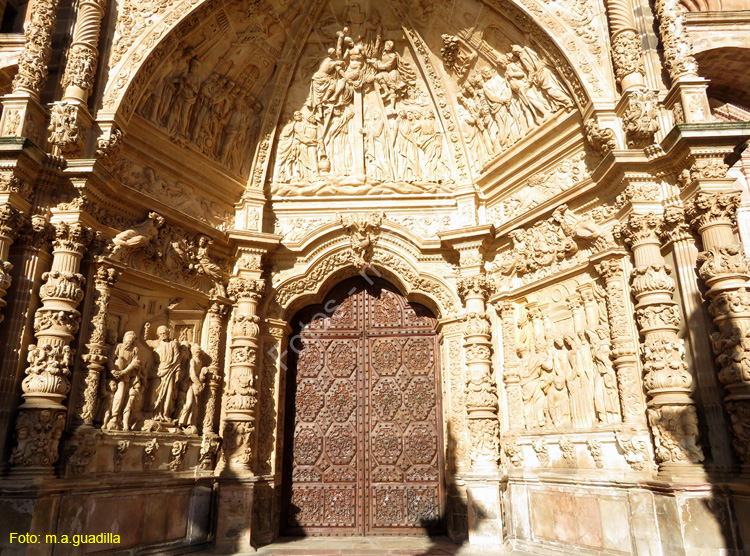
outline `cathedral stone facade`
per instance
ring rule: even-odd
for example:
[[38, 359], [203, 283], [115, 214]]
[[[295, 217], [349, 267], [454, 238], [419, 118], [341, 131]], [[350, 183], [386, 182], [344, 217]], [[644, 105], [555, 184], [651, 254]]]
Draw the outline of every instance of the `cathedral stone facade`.
[[[354, 536], [443, 534], [471, 546], [561, 553], [665, 556], [750, 554], [750, 272], [741, 239], [750, 237], [750, 159], [742, 155], [750, 132], [750, 6], [742, 0], [230, 0], [6, 0], [0, 40], [0, 545], [4, 554], [173, 553], [204, 547], [226, 552], [251, 550], [286, 534]], [[46, 535], [100, 535], [111, 544], [53, 544]], [[13, 543], [10, 533], [41, 535], [37, 545]]]

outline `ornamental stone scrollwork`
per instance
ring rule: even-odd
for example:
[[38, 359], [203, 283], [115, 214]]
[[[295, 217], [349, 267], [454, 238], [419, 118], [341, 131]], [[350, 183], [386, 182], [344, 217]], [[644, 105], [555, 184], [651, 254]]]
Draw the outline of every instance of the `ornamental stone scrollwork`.
[[658, 91], [646, 89], [631, 91], [627, 94], [627, 103], [622, 118], [629, 148], [643, 148], [653, 143], [655, 134], [660, 128], [659, 120]]
[[16, 468], [26, 468], [31, 471], [35, 468], [48, 468], [55, 464], [59, 457], [59, 443], [62, 436], [65, 423], [65, 416], [62, 412], [49, 409], [43, 409], [39, 411], [21, 411], [15, 424], [16, 432], [16, 445], [10, 456], [10, 464]]
[[601, 128], [594, 118], [587, 120], [584, 124], [584, 136], [589, 144], [600, 156], [604, 157], [611, 151], [617, 148], [617, 140], [615, 132], [610, 128]]
[[91, 458], [97, 452], [97, 439], [95, 434], [84, 434], [76, 438], [75, 442], [72, 446], [73, 450], [68, 462], [71, 473], [75, 475], [80, 475], [85, 473]]
[[384, 212], [377, 212], [366, 215], [359, 215], [355, 216], [347, 215], [339, 215], [339, 222], [349, 237], [352, 251], [352, 262], [357, 270], [361, 270], [367, 266], [372, 259], [382, 223], [385, 217]]
[[665, 265], [660, 254], [662, 219], [652, 213], [644, 215], [631, 215], [617, 235], [632, 248], [637, 265], [632, 274], [632, 291], [637, 301], [636, 310], [641, 333], [643, 337], [642, 354], [644, 365], [644, 383], [649, 400], [648, 419], [656, 445], [656, 457], [661, 470], [682, 464], [694, 464], [703, 461], [704, 457], [700, 447], [697, 416], [692, 397], [693, 381], [684, 358], [685, 353], [683, 342], [677, 335], [681, 320], [679, 311], [672, 297], [675, 285], [670, 275], [671, 269]]
[[511, 250], [503, 255], [496, 266], [501, 276], [499, 287], [507, 288], [518, 282], [525, 284], [548, 275], [558, 272], [587, 260], [591, 251], [599, 251], [613, 244], [612, 236], [590, 217], [581, 217], [576, 215], [563, 204], [556, 209], [550, 219], [538, 222], [529, 228], [515, 230], [509, 233], [513, 243]]
[[544, 440], [540, 438], [532, 441], [532, 447], [537, 457], [540, 467], [549, 467], [551, 464], [551, 459], [547, 445]]
[[145, 446], [143, 450], [141, 459], [143, 471], [150, 471], [153, 464], [156, 458], [160, 445], [157, 438], [152, 438]]
[[519, 446], [517, 437], [505, 437], [503, 440], [503, 448], [508, 460], [513, 467], [521, 467], [524, 462], [524, 457], [522, 448]]
[[650, 458], [647, 446], [648, 439], [639, 436], [635, 431], [624, 428], [615, 430], [615, 438], [618, 447], [623, 454], [626, 462], [634, 471], [642, 471], [646, 466]]
[[112, 129], [108, 136], [103, 135], [97, 138], [97, 147], [95, 153], [95, 158], [110, 171], [115, 171], [120, 162], [120, 154], [122, 142], [124, 138], [124, 132], [119, 128]]
[[[645, 76], [645, 68], [642, 49], [641, 38], [633, 27], [621, 31], [613, 36], [612, 41], [612, 54], [617, 80], [621, 83], [629, 76], [636, 73]], [[608, 2], [608, 7], [613, 6], [615, 2]], [[610, 10], [610, 20], [611, 22], [614, 18]], [[629, 11], [630, 7], [625, 5], [624, 9]], [[617, 2], [619, 4], [624, 4], [624, 2]]]
[[63, 155], [70, 156], [80, 155], [82, 150], [83, 135], [85, 130], [79, 124], [79, 105], [71, 102], [61, 101], [53, 105], [50, 111], [50, 123], [48, 129], [50, 133], [48, 140], [51, 144], [56, 146]]
[[591, 455], [596, 467], [600, 469], [604, 467], [604, 462], [601, 441], [595, 438], [591, 438], [587, 440], [586, 445]]
[[124, 461], [125, 456], [129, 449], [131, 445], [131, 440], [124, 439], [126, 440], [118, 440], [117, 444], [114, 448], [113, 461], [113, 471], [117, 473], [121, 472], [123, 467]]
[[575, 447], [571, 440], [566, 436], [564, 435], [559, 438], [558, 445], [561, 451], [566, 464], [570, 468], [575, 468], [577, 465], [577, 460]]
[[188, 444], [187, 441], [174, 441], [170, 451], [170, 456], [168, 464], [168, 468], [173, 471], [179, 471], [182, 467], [185, 455], [187, 451]]

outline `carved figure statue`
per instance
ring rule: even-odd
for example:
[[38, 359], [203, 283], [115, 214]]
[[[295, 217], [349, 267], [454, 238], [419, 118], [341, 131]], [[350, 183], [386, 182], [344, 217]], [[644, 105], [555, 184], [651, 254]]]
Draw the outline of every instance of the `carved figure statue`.
[[[154, 421], [172, 422], [176, 399], [179, 376], [182, 362], [186, 359], [185, 351], [178, 341], [172, 339], [169, 327], [161, 325], [157, 330], [158, 340], [147, 340], [146, 342], [153, 350], [158, 364], [156, 382], [154, 393], [155, 399], [153, 409]], [[146, 324], [146, 334], [150, 325]]]
[[191, 357], [188, 366], [188, 372], [189, 386], [187, 390], [185, 402], [180, 413], [178, 421], [178, 426], [185, 428], [186, 434], [198, 434], [197, 424], [199, 421], [199, 410], [200, 396], [204, 388], [209, 372], [209, 368], [203, 366], [203, 352], [198, 344], [192, 344], [191, 349]]
[[380, 93], [386, 106], [390, 103], [391, 109], [395, 109], [396, 99], [404, 95], [404, 91], [408, 86], [413, 86], [416, 81], [416, 77], [412, 68], [405, 62], [400, 57], [394, 50], [394, 43], [388, 39], [384, 44], [383, 51], [379, 60], [372, 58], [367, 61], [375, 70], [375, 82], [379, 85]]
[[313, 114], [315, 114], [319, 121], [323, 122], [323, 101], [332, 95], [336, 87], [337, 77], [338, 70], [344, 65], [343, 61], [337, 59], [335, 48], [329, 48], [327, 52], [327, 56], [321, 63], [320, 68], [312, 75], [310, 90], [306, 104]]
[[569, 394], [567, 388], [567, 376], [571, 371], [567, 355], [567, 351], [562, 338], [555, 338], [554, 343], [554, 353], [553, 357], [554, 375], [552, 383], [547, 393], [548, 412], [553, 425], [558, 428], [570, 425], [570, 407]]
[[527, 428], [543, 427], [546, 422], [545, 416], [546, 392], [552, 382], [553, 370], [553, 361], [547, 345], [543, 343], [536, 346], [537, 352], [530, 363], [525, 368], [529, 373], [521, 377], [521, 383], [522, 393], [526, 415], [526, 424]]
[[198, 72], [201, 64], [198, 58], [192, 58], [189, 63], [188, 70], [176, 79], [174, 84], [175, 88], [174, 99], [171, 110], [167, 115], [166, 126], [169, 133], [173, 136], [179, 136], [185, 139], [189, 138], [190, 113], [193, 106], [197, 100], [201, 84]]
[[136, 376], [141, 365], [136, 344], [136, 333], [128, 330], [123, 336], [122, 342], [114, 346], [111, 350], [107, 362], [108, 372], [110, 377], [108, 387], [112, 395], [111, 405], [104, 415], [103, 428], [110, 430], [119, 430], [123, 428], [123, 412], [127, 403], [132, 379]]
[[583, 368], [581, 354], [581, 347], [572, 335], [565, 333], [563, 340], [568, 351], [567, 355], [568, 363], [568, 374], [566, 378], [566, 382], [570, 396], [571, 415], [573, 426], [577, 428], [591, 428], [594, 423], [593, 390], [592, 385]]
[[224, 286], [225, 277], [224, 273], [218, 265], [209, 257], [208, 252], [211, 242], [209, 237], [202, 235], [198, 237], [198, 243], [195, 255], [195, 265], [198, 273], [207, 275], [214, 283], [214, 289], [217, 295], [226, 296], [225, 284]]
[[110, 255], [113, 259], [122, 260], [124, 254], [130, 251], [144, 246], [157, 236], [160, 227], [164, 225], [165, 219], [155, 212], [150, 212], [147, 219], [140, 223], [128, 229], [121, 232], [114, 237], [112, 241], [113, 246], [111, 249]]
[[397, 119], [396, 134], [393, 151], [396, 159], [396, 179], [400, 181], [413, 182], [417, 180], [420, 174], [419, 169], [419, 159], [417, 146], [409, 116], [406, 110], [399, 111]]
[[527, 73], [532, 83], [542, 90], [550, 103], [554, 111], [560, 108], [569, 109], [573, 107], [572, 101], [557, 78], [549, 67], [546, 62], [542, 60], [534, 50], [528, 46], [522, 47], [518, 45], [514, 45], [510, 48], [516, 56]]
[[610, 343], [605, 329], [600, 329], [597, 333], [593, 331], [587, 331], [592, 347], [593, 359], [595, 368], [594, 381], [594, 403], [597, 419], [603, 423], [614, 423], [620, 421], [618, 393], [615, 374], [612, 364]]

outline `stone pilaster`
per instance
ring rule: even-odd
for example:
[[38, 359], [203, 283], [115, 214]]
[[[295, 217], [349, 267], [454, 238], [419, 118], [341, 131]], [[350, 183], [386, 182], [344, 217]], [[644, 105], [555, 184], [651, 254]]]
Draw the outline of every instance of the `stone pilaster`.
[[82, 383], [83, 391], [78, 400], [77, 416], [84, 428], [92, 428], [97, 412], [98, 397], [102, 372], [105, 368], [108, 357], [106, 345], [107, 322], [109, 315], [109, 303], [112, 289], [119, 276], [116, 269], [100, 264], [96, 269], [94, 277], [93, 302], [89, 338], [86, 344], [87, 352], [83, 357], [87, 365], [87, 375]]
[[42, 305], [35, 315], [34, 327], [37, 345], [29, 346], [27, 375], [22, 384], [24, 402], [20, 407], [16, 427], [17, 444], [11, 455], [10, 461], [16, 472], [32, 475], [52, 474], [54, 465], [59, 457], [58, 446], [65, 422], [65, 401], [70, 388], [71, 367], [74, 351], [69, 345], [77, 333], [80, 323], [80, 313], [76, 310], [84, 295], [84, 277], [79, 273], [80, 263], [91, 237], [90, 230], [78, 222], [60, 222], [55, 225], [56, 236], [53, 245], [53, 257], [51, 270], [41, 276], [45, 283], [39, 288]]
[[606, 303], [612, 346], [612, 358], [617, 377], [622, 418], [626, 425], [644, 425], [645, 406], [642, 392], [637, 349], [638, 342], [635, 336], [632, 321], [632, 310], [627, 302], [628, 296], [628, 286], [625, 271], [625, 260], [627, 252], [619, 250], [612, 250], [604, 253], [597, 257], [596, 272], [603, 278], [606, 294]]
[[665, 208], [664, 219], [666, 224], [662, 231], [662, 240], [671, 243], [682, 306], [685, 314], [690, 316], [686, 322], [689, 334], [691, 354], [697, 387], [696, 400], [700, 403], [701, 413], [705, 418], [705, 437], [710, 446], [711, 457], [713, 464], [723, 466], [732, 465], [732, 459], [730, 435], [722, 403], [722, 387], [718, 381], [715, 366], [712, 360], [710, 340], [706, 331], [711, 329], [711, 323], [703, 303], [703, 299], [695, 273], [699, 253], [682, 208], [675, 206]]
[[54, 104], [51, 110], [50, 133], [49, 140], [60, 154], [71, 157], [83, 156], [83, 140], [92, 120], [87, 108], [87, 101], [93, 87], [98, 58], [97, 46], [99, 41], [100, 30], [106, 4], [106, 0], [84, 0], [78, 4], [72, 43], [69, 52], [62, 83], [65, 88], [62, 100]]
[[731, 420], [734, 448], [741, 460], [746, 473], [750, 468], [750, 374], [746, 369], [750, 360], [750, 290], [747, 285], [750, 275], [743, 247], [737, 241], [734, 231], [736, 211], [740, 201], [739, 192], [719, 192], [713, 193], [699, 192], [687, 207], [687, 215], [691, 225], [701, 236], [704, 249], [698, 256], [698, 274], [709, 288], [706, 296], [709, 301], [709, 312], [719, 331], [711, 334], [711, 343], [719, 369], [718, 379], [726, 388], [725, 406]]
[[8, 305], [4, 298], [12, 280], [10, 273], [13, 267], [8, 260], [11, 245], [18, 234], [21, 223], [20, 212], [9, 204], [0, 205], [0, 323], [4, 318], [2, 310]]
[[521, 384], [521, 379], [518, 367], [519, 363], [516, 351], [516, 306], [511, 302], [506, 301], [496, 307], [501, 320], [503, 347], [503, 377], [508, 405], [509, 429], [524, 429], [525, 422]]
[[684, 345], [677, 333], [680, 327], [680, 311], [672, 297], [676, 285], [671, 277], [672, 270], [661, 257], [659, 234], [662, 222], [662, 216], [650, 213], [642, 215], [632, 214], [621, 230], [621, 236], [633, 251], [634, 267], [631, 277], [631, 289], [636, 300], [636, 319], [643, 339], [644, 383], [648, 397], [647, 414], [656, 449], [655, 454], [661, 475], [678, 475], [697, 470], [695, 464], [702, 462], [704, 457], [699, 441], [698, 417], [692, 397], [693, 379], [684, 360]]
[[225, 463], [228, 468], [242, 474], [252, 474], [256, 453], [257, 388], [259, 357], [259, 346], [260, 330], [257, 309], [265, 288], [265, 281], [258, 279], [234, 277], [229, 281], [228, 294], [236, 302], [231, 327], [228, 373], [225, 380], [226, 389], [224, 399], [223, 451]]

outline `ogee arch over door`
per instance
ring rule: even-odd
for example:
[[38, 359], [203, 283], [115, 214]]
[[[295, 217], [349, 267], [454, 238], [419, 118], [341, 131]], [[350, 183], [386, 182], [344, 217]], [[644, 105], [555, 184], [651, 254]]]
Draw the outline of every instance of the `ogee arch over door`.
[[291, 360], [287, 405], [287, 440], [285, 472], [285, 502], [282, 521], [286, 532], [316, 535], [422, 534], [442, 529], [444, 501], [438, 341], [435, 330], [436, 318], [423, 306], [408, 303], [389, 283], [369, 277], [348, 280], [334, 288], [322, 305], [312, 306], [297, 314], [292, 324], [296, 327]]

